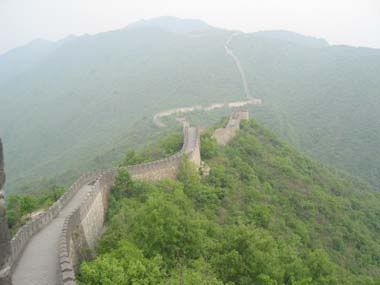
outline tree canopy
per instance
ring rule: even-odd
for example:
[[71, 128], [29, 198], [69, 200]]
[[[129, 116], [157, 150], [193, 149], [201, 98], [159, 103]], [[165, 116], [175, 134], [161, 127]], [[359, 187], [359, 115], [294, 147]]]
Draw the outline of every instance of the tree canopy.
[[[253, 121], [244, 122], [238, 136], [223, 148], [214, 145], [207, 134], [202, 137], [207, 146], [208, 156], [206, 162], [211, 168], [210, 176], [201, 177], [192, 163], [186, 159], [182, 161], [177, 181], [143, 182], [134, 181], [124, 184], [116, 183], [115, 187], [124, 190], [112, 192], [107, 229], [99, 244], [97, 259], [82, 263], [79, 280], [83, 284], [184, 284], [301, 285], [380, 284], [379, 207], [380, 195], [371, 191], [368, 185], [339, 171], [324, 166], [299, 153]], [[128, 178], [122, 168], [119, 178]]]

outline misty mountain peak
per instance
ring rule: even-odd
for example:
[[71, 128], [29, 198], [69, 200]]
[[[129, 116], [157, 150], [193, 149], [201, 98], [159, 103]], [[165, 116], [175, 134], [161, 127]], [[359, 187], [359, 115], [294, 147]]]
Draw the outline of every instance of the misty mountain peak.
[[151, 27], [157, 27], [169, 32], [176, 33], [188, 33], [206, 30], [213, 28], [205, 22], [197, 19], [185, 19], [169, 16], [164, 16], [162, 17], [155, 18], [144, 20], [144, 19], [131, 24], [127, 28]]

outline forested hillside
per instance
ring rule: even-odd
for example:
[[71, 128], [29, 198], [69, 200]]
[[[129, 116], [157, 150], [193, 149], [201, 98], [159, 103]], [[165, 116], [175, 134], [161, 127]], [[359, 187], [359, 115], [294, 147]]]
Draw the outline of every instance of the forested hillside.
[[[342, 285], [346, 284], [363, 285], [380, 284], [379, 208], [380, 196], [367, 185], [340, 172], [322, 165], [301, 154], [252, 120], [243, 123], [240, 133], [226, 148], [219, 148], [207, 131], [202, 138], [202, 156], [211, 168], [210, 176], [202, 178], [188, 160], [183, 160], [177, 181], [164, 181], [153, 183], [132, 181], [122, 166], [112, 193], [107, 230], [100, 242], [96, 259], [82, 264], [79, 278], [82, 284], [189, 284], [243, 284]], [[157, 147], [154, 152], [178, 147], [178, 140], [173, 136]], [[153, 153], [149, 149], [143, 153]]]
[[376, 188], [380, 190], [380, 153], [378, 149], [380, 141], [380, 77], [375, 75], [380, 73], [380, 50], [365, 48], [357, 48], [345, 46], [329, 46], [321, 41], [312, 41], [308, 38], [294, 38], [293, 34], [285, 32], [269, 32], [236, 36], [230, 45], [241, 60], [252, 94], [259, 94], [265, 103], [255, 114], [260, 121], [289, 141], [320, 160], [332, 164], [368, 179]]
[[7, 163], [8, 187], [30, 186], [31, 182], [36, 179], [53, 176], [69, 170], [73, 170], [88, 169], [94, 159], [120, 146], [133, 147], [144, 142], [144, 138], [152, 126], [151, 121], [153, 114], [167, 108], [228, 100], [238, 100], [242, 89], [239, 79], [239, 75], [232, 62], [225, 54], [224, 43], [230, 32], [214, 29], [208, 29], [190, 33], [174, 33], [152, 26], [138, 25], [122, 30], [90, 36], [83, 36], [62, 44], [32, 68], [25, 72], [19, 74], [0, 86], [0, 110], [1, 132], [5, 145]]
[[[40, 40], [0, 56], [0, 134], [4, 141], [8, 180], [6, 185], [7, 191], [25, 191], [50, 187], [55, 184], [69, 184], [83, 171], [95, 168], [104, 168], [121, 159], [121, 152], [149, 143], [160, 134], [171, 130], [156, 129], [151, 121], [154, 114], [169, 108], [241, 100], [244, 96], [241, 78], [232, 58], [226, 53], [224, 45], [233, 32], [212, 27], [200, 21], [164, 17], [135, 23], [123, 29], [99, 34], [70, 37], [55, 43]], [[253, 116], [279, 135], [320, 160], [332, 164], [368, 179], [377, 189], [380, 181], [380, 154], [377, 150], [380, 143], [380, 98], [377, 93], [380, 88], [380, 50], [329, 45], [326, 41], [282, 31], [234, 35], [229, 45], [239, 59], [246, 74], [251, 96], [263, 99], [263, 104], [250, 109]], [[210, 122], [208, 114], [198, 113], [199, 121]], [[215, 118], [218, 112], [213, 112], [210, 117]]]

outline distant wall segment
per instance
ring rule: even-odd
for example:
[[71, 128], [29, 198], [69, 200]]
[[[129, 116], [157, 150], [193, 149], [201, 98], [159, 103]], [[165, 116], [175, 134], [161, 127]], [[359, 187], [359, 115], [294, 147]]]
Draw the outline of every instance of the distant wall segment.
[[216, 129], [213, 135], [213, 136], [216, 140], [218, 144], [223, 146], [227, 144], [232, 138], [236, 136], [237, 133], [240, 128], [240, 122], [243, 120], [248, 120], [249, 118], [249, 112], [247, 111], [237, 111], [232, 114], [226, 126], [223, 128]]
[[197, 167], [200, 167], [201, 162], [200, 153], [200, 132], [198, 128], [192, 127], [185, 125], [183, 130], [184, 134], [184, 142], [181, 150], [177, 153], [167, 158], [160, 160], [148, 163], [141, 164], [128, 167], [128, 169], [133, 179], [140, 180], [150, 180], [155, 181], [160, 180], [166, 178], [170, 178], [175, 179], [177, 175], [181, 159], [186, 155]]

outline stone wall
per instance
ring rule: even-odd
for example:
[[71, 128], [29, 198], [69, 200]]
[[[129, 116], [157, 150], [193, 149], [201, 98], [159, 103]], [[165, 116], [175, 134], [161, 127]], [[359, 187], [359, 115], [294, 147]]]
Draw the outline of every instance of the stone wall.
[[240, 108], [249, 105], [262, 105], [262, 99], [258, 98], [252, 98], [244, 101], [224, 102], [214, 103], [207, 106], [198, 105], [190, 107], [181, 107], [160, 112], [154, 115], [153, 119], [153, 123], [158, 127], [163, 127], [167, 126], [161, 121], [161, 118], [173, 115], [175, 114], [178, 115], [191, 112], [198, 110], [209, 111], [217, 109], [226, 108]]
[[12, 268], [14, 268], [22, 252], [27, 244], [33, 236], [37, 233], [55, 218], [59, 213], [61, 209], [65, 207], [74, 195], [86, 184], [96, 179], [102, 172], [97, 172], [87, 173], [81, 176], [64, 194], [60, 199], [55, 202], [47, 211], [39, 215], [37, 218], [30, 221], [19, 229], [15, 236], [11, 239], [12, 263]]
[[60, 277], [61, 284], [67, 285], [70, 284], [75, 284], [75, 273], [81, 261], [85, 258], [91, 257], [94, 253], [95, 246], [103, 231], [105, 217], [108, 206], [108, 197], [116, 174], [116, 170], [112, 170], [103, 173], [96, 181], [92, 189], [79, 208], [78, 208], [65, 220], [61, 235], [59, 250]]
[[133, 179], [140, 180], [150, 180], [155, 181], [160, 180], [166, 178], [170, 178], [175, 179], [178, 172], [180, 162], [184, 155], [187, 155], [190, 161], [192, 161], [198, 168], [201, 164], [200, 151], [200, 133], [199, 129], [194, 127], [184, 126], [184, 142], [181, 150], [176, 154], [164, 159], [142, 164], [131, 166], [128, 168], [131, 175]]
[[165, 159], [160, 160], [149, 163], [137, 165], [132, 166], [128, 167], [128, 170], [134, 180], [148, 180], [155, 181], [160, 180], [166, 178], [170, 178], [175, 179], [178, 171], [180, 161], [183, 155], [182, 153], [178, 153]]
[[213, 136], [216, 140], [218, 144], [223, 146], [227, 144], [233, 137], [235, 137], [240, 127], [240, 124], [241, 120], [247, 120], [249, 119], [249, 115], [248, 111], [238, 111], [236, 112], [235, 112], [231, 115], [226, 127], [222, 128], [216, 129], [213, 135]]

